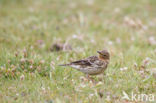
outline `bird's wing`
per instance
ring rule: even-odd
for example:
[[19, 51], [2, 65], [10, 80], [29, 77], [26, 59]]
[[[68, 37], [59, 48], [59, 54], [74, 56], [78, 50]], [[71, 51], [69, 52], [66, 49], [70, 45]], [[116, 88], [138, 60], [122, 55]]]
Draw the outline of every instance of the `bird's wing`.
[[97, 56], [90, 56], [92, 57], [88, 57], [88, 58], [76, 61], [70, 63], [71, 65], [75, 64], [73, 65], [79, 65], [92, 66], [90, 65], [94, 64], [95, 61], [99, 59], [98, 58]]

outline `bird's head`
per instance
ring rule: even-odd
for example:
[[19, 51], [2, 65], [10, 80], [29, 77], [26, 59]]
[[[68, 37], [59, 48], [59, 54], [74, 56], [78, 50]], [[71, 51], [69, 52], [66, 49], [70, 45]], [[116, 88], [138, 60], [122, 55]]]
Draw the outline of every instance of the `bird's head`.
[[99, 58], [102, 60], [109, 60], [110, 59], [110, 55], [108, 51], [107, 50], [103, 50], [101, 51], [97, 51], [98, 55], [99, 53]]

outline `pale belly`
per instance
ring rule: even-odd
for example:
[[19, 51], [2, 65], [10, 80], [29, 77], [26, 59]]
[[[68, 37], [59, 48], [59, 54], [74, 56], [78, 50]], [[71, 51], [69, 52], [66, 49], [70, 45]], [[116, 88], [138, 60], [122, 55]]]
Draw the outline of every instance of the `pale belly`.
[[95, 75], [103, 73], [107, 67], [108, 66], [102, 67], [95, 67], [81, 68], [81, 67], [77, 65], [78, 66], [73, 65], [75, 66], [70, 66], [86, 74], [93, 75]]
[[106, 68], [89, 68], [91, 69], [83, 70], [79, 70], [82, 72], [86, 74], [92, 75], [96, 75], [100, 74], [104, 72]]

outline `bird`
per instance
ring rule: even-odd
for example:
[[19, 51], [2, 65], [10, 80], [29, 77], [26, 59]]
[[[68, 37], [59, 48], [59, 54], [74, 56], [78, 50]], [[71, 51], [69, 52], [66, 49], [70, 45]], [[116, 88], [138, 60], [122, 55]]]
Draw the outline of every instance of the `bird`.
[[109, 63], [110, 57], [110, 53], [106, 50], [100, 50], [102, 51], [98, 51], [96, 52], [100, 55], [96, 56], [91, 56], [87, 58], [71, 62], [67, 64], [62, 64], [58, 66], [68, 66], [73, 68], [84, 73], [88, 77], [92, 75], [96, 75], [101, 74], [105, 71]]

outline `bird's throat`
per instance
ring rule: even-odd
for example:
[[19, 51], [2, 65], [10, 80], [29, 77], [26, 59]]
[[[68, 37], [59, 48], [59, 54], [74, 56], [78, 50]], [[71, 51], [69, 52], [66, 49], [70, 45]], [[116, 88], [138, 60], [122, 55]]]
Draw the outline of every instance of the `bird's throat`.
[[109, 62], [109, 59], [107, 59], [103, 58], [100, 54], [99, 56], [99, 59], [105, 62]]

